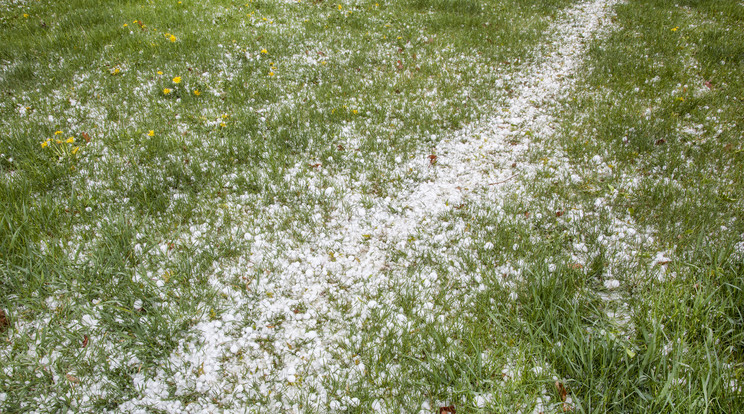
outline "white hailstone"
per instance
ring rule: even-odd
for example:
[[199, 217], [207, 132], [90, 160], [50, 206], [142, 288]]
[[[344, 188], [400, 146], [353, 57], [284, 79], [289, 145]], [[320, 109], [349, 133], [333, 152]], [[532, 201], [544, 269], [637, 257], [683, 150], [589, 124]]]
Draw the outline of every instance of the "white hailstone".
[[548, 269], [550, 273], [555, 272], [556, 268], [556, 265], [552, 263], [550, 265], [549, 263]]
[[620, 282], [618, 280], [614, 279], [604, 280], [604, 286], [608, 289], [612, 289], [616, 288], [620, 286]]

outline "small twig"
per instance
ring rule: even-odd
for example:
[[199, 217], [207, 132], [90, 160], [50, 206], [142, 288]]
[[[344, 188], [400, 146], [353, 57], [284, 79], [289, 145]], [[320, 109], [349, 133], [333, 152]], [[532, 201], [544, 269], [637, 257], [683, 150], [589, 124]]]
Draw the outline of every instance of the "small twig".
[[504, 183], [510, 180], [516, 176], [518, 175], [516, 173], [511, 176], [501, 181], [496, 182], [488, 184], [489, 185], [496, 185]]

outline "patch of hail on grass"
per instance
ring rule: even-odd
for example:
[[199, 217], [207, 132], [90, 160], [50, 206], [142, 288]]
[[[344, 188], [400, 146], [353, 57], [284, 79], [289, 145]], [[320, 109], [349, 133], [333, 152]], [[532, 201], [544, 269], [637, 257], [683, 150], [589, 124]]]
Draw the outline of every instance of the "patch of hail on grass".
[[[546, 138], [554, 133], [550, 102], [571, 89], [570, 77], [584, 51], [583, 40], [595, 32], [615, 1], [585, 2], [569, 10], [552, 32], [558, 47], [536, 65], [525, 69], [511, 99], [490, 119], [444, 138], [436, 147], [436, 168], [426, 152], [401, 161], [391, 174], [401, 181], [399, 194], [383, 198], [358, 192], [365, 182], [348, 179], [344, 171], [332, 176], [321, 165], [309, 172], [306, 164], [298, 164], [287, 173], [288, 192], [303, 191], [312, 201], [303, 206], [274, 205], [260, 211], [242, 237], [250, 245], [248, 253], [218, 268], [209, 282], [226, 298], [220, 318], [197, 323], [190, 339], [182, 341], [162, 369], [150, 378], [135, 373], [135, 384], [140, 395], [119, 405], [120, 411], [136, 411], [144, 406], [171, 412], [194, 412], [252, 405], [267, 411], [298, 411], [297, 401], [304, 401], [307, 408], [342, 410], [358, 402], [337, 394], [331, 383], [335, 380], [352, 387], [360, 386], [364, 377], [372, 375], [353, 351], [361, 346], [361, 336], [351, 334], [351, 328], [376, 323], [392, 334], [406, 333], [412, 326], [411, 315], [431, 323], [443, 324], [449, 318], [459, 325], [458, 315], [470, 302], [455, 298], [448, 304], [420, 303], [408, 317], [398, 303], [397, 289], [405, 289], [425, 298], [442, 289], [439, 272], [427, 265], [416, 269], [408, 259], [391, 262], [390, 252], [394, 250], [415, 254], [435, 248], [434, 255], [451, 260], [449, 276], [465, 283], [477, 282], [476, 276], [464, 271], [456, 253], [472, 247], [476, 241], [464, 234], [465, 222], [441, 217], [462, 203], [500, 203], [513, 191], [526, 191], [523, 182], [511, 179], [516, 174], [529, 178], [541, 168], [523, 161], [533, 142], [518, 130], [529, 130]], [[310, 218], [284, 229], [278, 225], [299, 211]], [[337, 200], [342, 207], [323, 215], [323, 199]], [[239, 212], [245, 200], [236, 195], [228, 202]], [[198, 400], [186, 405], [177, 399], [196, 394]], [[389, 364], [379, 376], [395, 372], [399, 366]], [[505, 373], [520, 372], [520, 367], [507, 364]], [[244, 287], [230, 285], [237, 278], [245, 281]], [[374, 408], [383, 407], [381, 390]], [[429, 240], [416, 240], [418, 234], [429, 236]], [[509, 167], [519, 160], [520, 170]], [[194, 244], [200, 238], [188, 238]], [[481, 396], [485, 402], [492, 396]]]

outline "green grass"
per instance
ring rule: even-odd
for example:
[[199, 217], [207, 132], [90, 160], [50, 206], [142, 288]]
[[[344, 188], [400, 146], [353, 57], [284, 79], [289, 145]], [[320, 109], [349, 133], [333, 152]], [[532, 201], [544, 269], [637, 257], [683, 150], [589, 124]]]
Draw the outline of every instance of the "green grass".
[[[126, 1], [104, 7], [96, 0], [0, 2], [0, 304], [10, 324], [0, 330], [0, 404], [3, 412], [114, 411], [146, 394], [135, 381], [163, 376], [172, 380], [162, 400], [237, 410], [249, 406], [272, 413], [274, 396], [221, 400], [195, 388], [176, 394], [175, 367], [169, 359], [205, 325], [238, 313], [237, 333], [263, 320], [254, 306], [295, 287], [257, 288], [291, 266], [293, 261], [253, 264], [251, 252], [261, 248], [257, 233], [280, 255], [318, 235], [339, 207], [338, 193], [324, 192], [341, 175], [364, 198], [367, 209], [423, 177], [395, 172], [397, 162], [433, 152], [440, 138], [492, 115], [518, 84], [520, 67], [551, 40], [546, 30], [572, 1], [409, 0], [396, 2]], [[577, 85], [554, 109], [562, 128], [530, 153], [536, 176], [515, 179], [523, 191], [496, 203], [468, 204], [436, 218], [444, 227], [419, 229], [402, 249], [388, 252], [384, 282], [373, 281], [363, 298], [349, 297], [342, 282], [330, 282], [334, 310], [353, 313], [359, 299], [392, 305], [375, 309], [362, 326], [351, 326], [333, 358], [342, 367], [366, 366], [363, 379], [347, 377], [344, 370], [315, 382], [334, 394], [324, 404], [311, 400], [312, 388], [288, 397], [305, 412], [369, 412], [381, 406], [408, 412], [454, 404], [460, 412], [530, 412], [539, 406], [559, 413], [563, 407], [555, 382], [565, 383], [577, 412], [735, 412], [744, 406], [744, 255], [739, 247], [744, 233], [743, 196], [744, 7], [732, 1], [642, 2], [631, 0], [617, 6], [610, 33], [591, 42]], [[261, 347], [281, 369], [283, 345], [264, 337]], [[626, 240], [616, 234], [629, 228], [654, 239]], [[436, 286], [423, 287], [423, 273], [437, 273]], [[291, 303], [296, 314], [307, 313], [314, 303]], [[240, 373], [222, 373], [231, 385], [242, 383]], [[672, 257], [671, 264], [654, 263], [658, 251]], [[343, 251], [327, 251], [332, 260], [346, 260]], [[318, 315], [318, 325], [334, 322], [332, 315]], [[562, 180], [565, 167], [582, 179]], [[440, 228], [458, 236], [436, 240]], [[194, 378], [204, 375], [203, 367], [192, 366]], [[143, 401], [148, 410], [170, 411]], [[235, 296], [248, 300], [234, 310]], [[281, 326], [285, 317], [280, 315], [270, 325]], [[240, 360], [241, 352], [223, 358]]]
[[[547, 351], [550, 363], [581, 400], [576, 407], [586, 412], [730, 412], [739, 410], [743, 401], [739, 385], [742, 375], [742, 286], [744, 271], [741, 252], [734, 249], [744, 231], [741, 212], [742, 183], [741, 148], [742, 73], [744, 58], [741, 47], [743, 9], [739, 4], [714, 2], [630, 2], [617, 6], [617, 30], [591, 46], [578, 90], [563, 101], [565, 119], [560, 144], [576, 170], [584, 174], [582, 185], [569, 185], [561, 192], [566, 204], [589, 210], [598, 197], [610, 207], [608, 213], [655, 232], [648, 249], [667, 251], [673, 258], [666, 273], [650, 254], [641, 268], [616, 269], [615, 277], [627, 280], [619, 301], [629, 321], [617, 325], [603, 316], [602, 303], [587, 310], [562, 295], [555, 304], [547, 302], [541, 287], [531, 296], [542, 299], [535, 305], [538, 321], [530, 320], [529, 326], [552, 351]], [[600, 174], [601, 167], [591, 161], [597, 155], [612, 173]], [[551, 309], [563, 309], [560, 316], [551, 316]], [[557, 352], [552, 344], [560, 341], [564, 344]], [[594, 335], [597, 329], [610, 334]]]

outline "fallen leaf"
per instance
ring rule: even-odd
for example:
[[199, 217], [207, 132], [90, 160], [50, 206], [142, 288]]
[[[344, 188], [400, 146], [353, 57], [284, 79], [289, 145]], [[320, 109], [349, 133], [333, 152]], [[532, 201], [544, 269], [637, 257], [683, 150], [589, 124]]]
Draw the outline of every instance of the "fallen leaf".
[[83, 139], [84, 139], [86, 143], [89, 143], [91, 139], [91, 137], [85, 132], [84, 131], [81, 135]]
[[315, 163], [317, 164], [310, 164], [308, 165], [312, 168], [317, 168], [321, 166], [321, 164], [319, 163]]
[[4, 332], [10, 325], [10, 323], [6, 316], [4, 309], [0, 309], [0, 332]]
[[561, 217], [564, 213], [565, 212], [558, 210], [560, 211], [556, 211], [556, 217]]
[[581, 264], [579, 263], [575, 263], [570, 266], [574, 269], [575, 269], [579, 270], [584, 268], [585, 267]]
[[69, 374], [65, 374], [66, 379], [71, 382], [75, 384], [80, 384], [80, 380], [77, 378]]
[[451, 406], [444, 407], [440, 407], [439, 410], [439, 414], [455, 414], [456, 412], [454, 405], [449, 405]]
[[672, 262], [671, 261], [671, 260], [661, 260], [657, 262], [658, 264], [664, 266], [662, 265], [666, 265]]
[[396, 66], [396, 67], [398, 70], [402, 70], [404, 67], [401, 61], [402, 60], [398, 60]]
[[565, 402], [567, 397], [567, 392], [568, 394], [566, 387], [559, 381], [555, 381], [555, 386], [557, 389], [561, 399], [561, 401]]
[[705, 80], [704, 85], [710, 89], [713, 89], [714, 86], [713, 85], [710, 81], [706, 81]]
[[437, 161], [437, 156], [433, 154], [431, 155], [428, 156], [428, 157], [430, 164], [431, 165], [435, 165]]
[[346, 148], [342, 145], [341, 144], [337, 145], [337, 150], [340, 151], [344, 151], [345, 149]]
[[89, 337], [86, 335], [84, 335], [84, 339], [82, 343], [82, 348], [86, 348], [88, 346], [89, 342]]
[[656, 146], [661, 145], [666, 143], [667, 141], [663, 138], [658, 139], [655, 143]]

